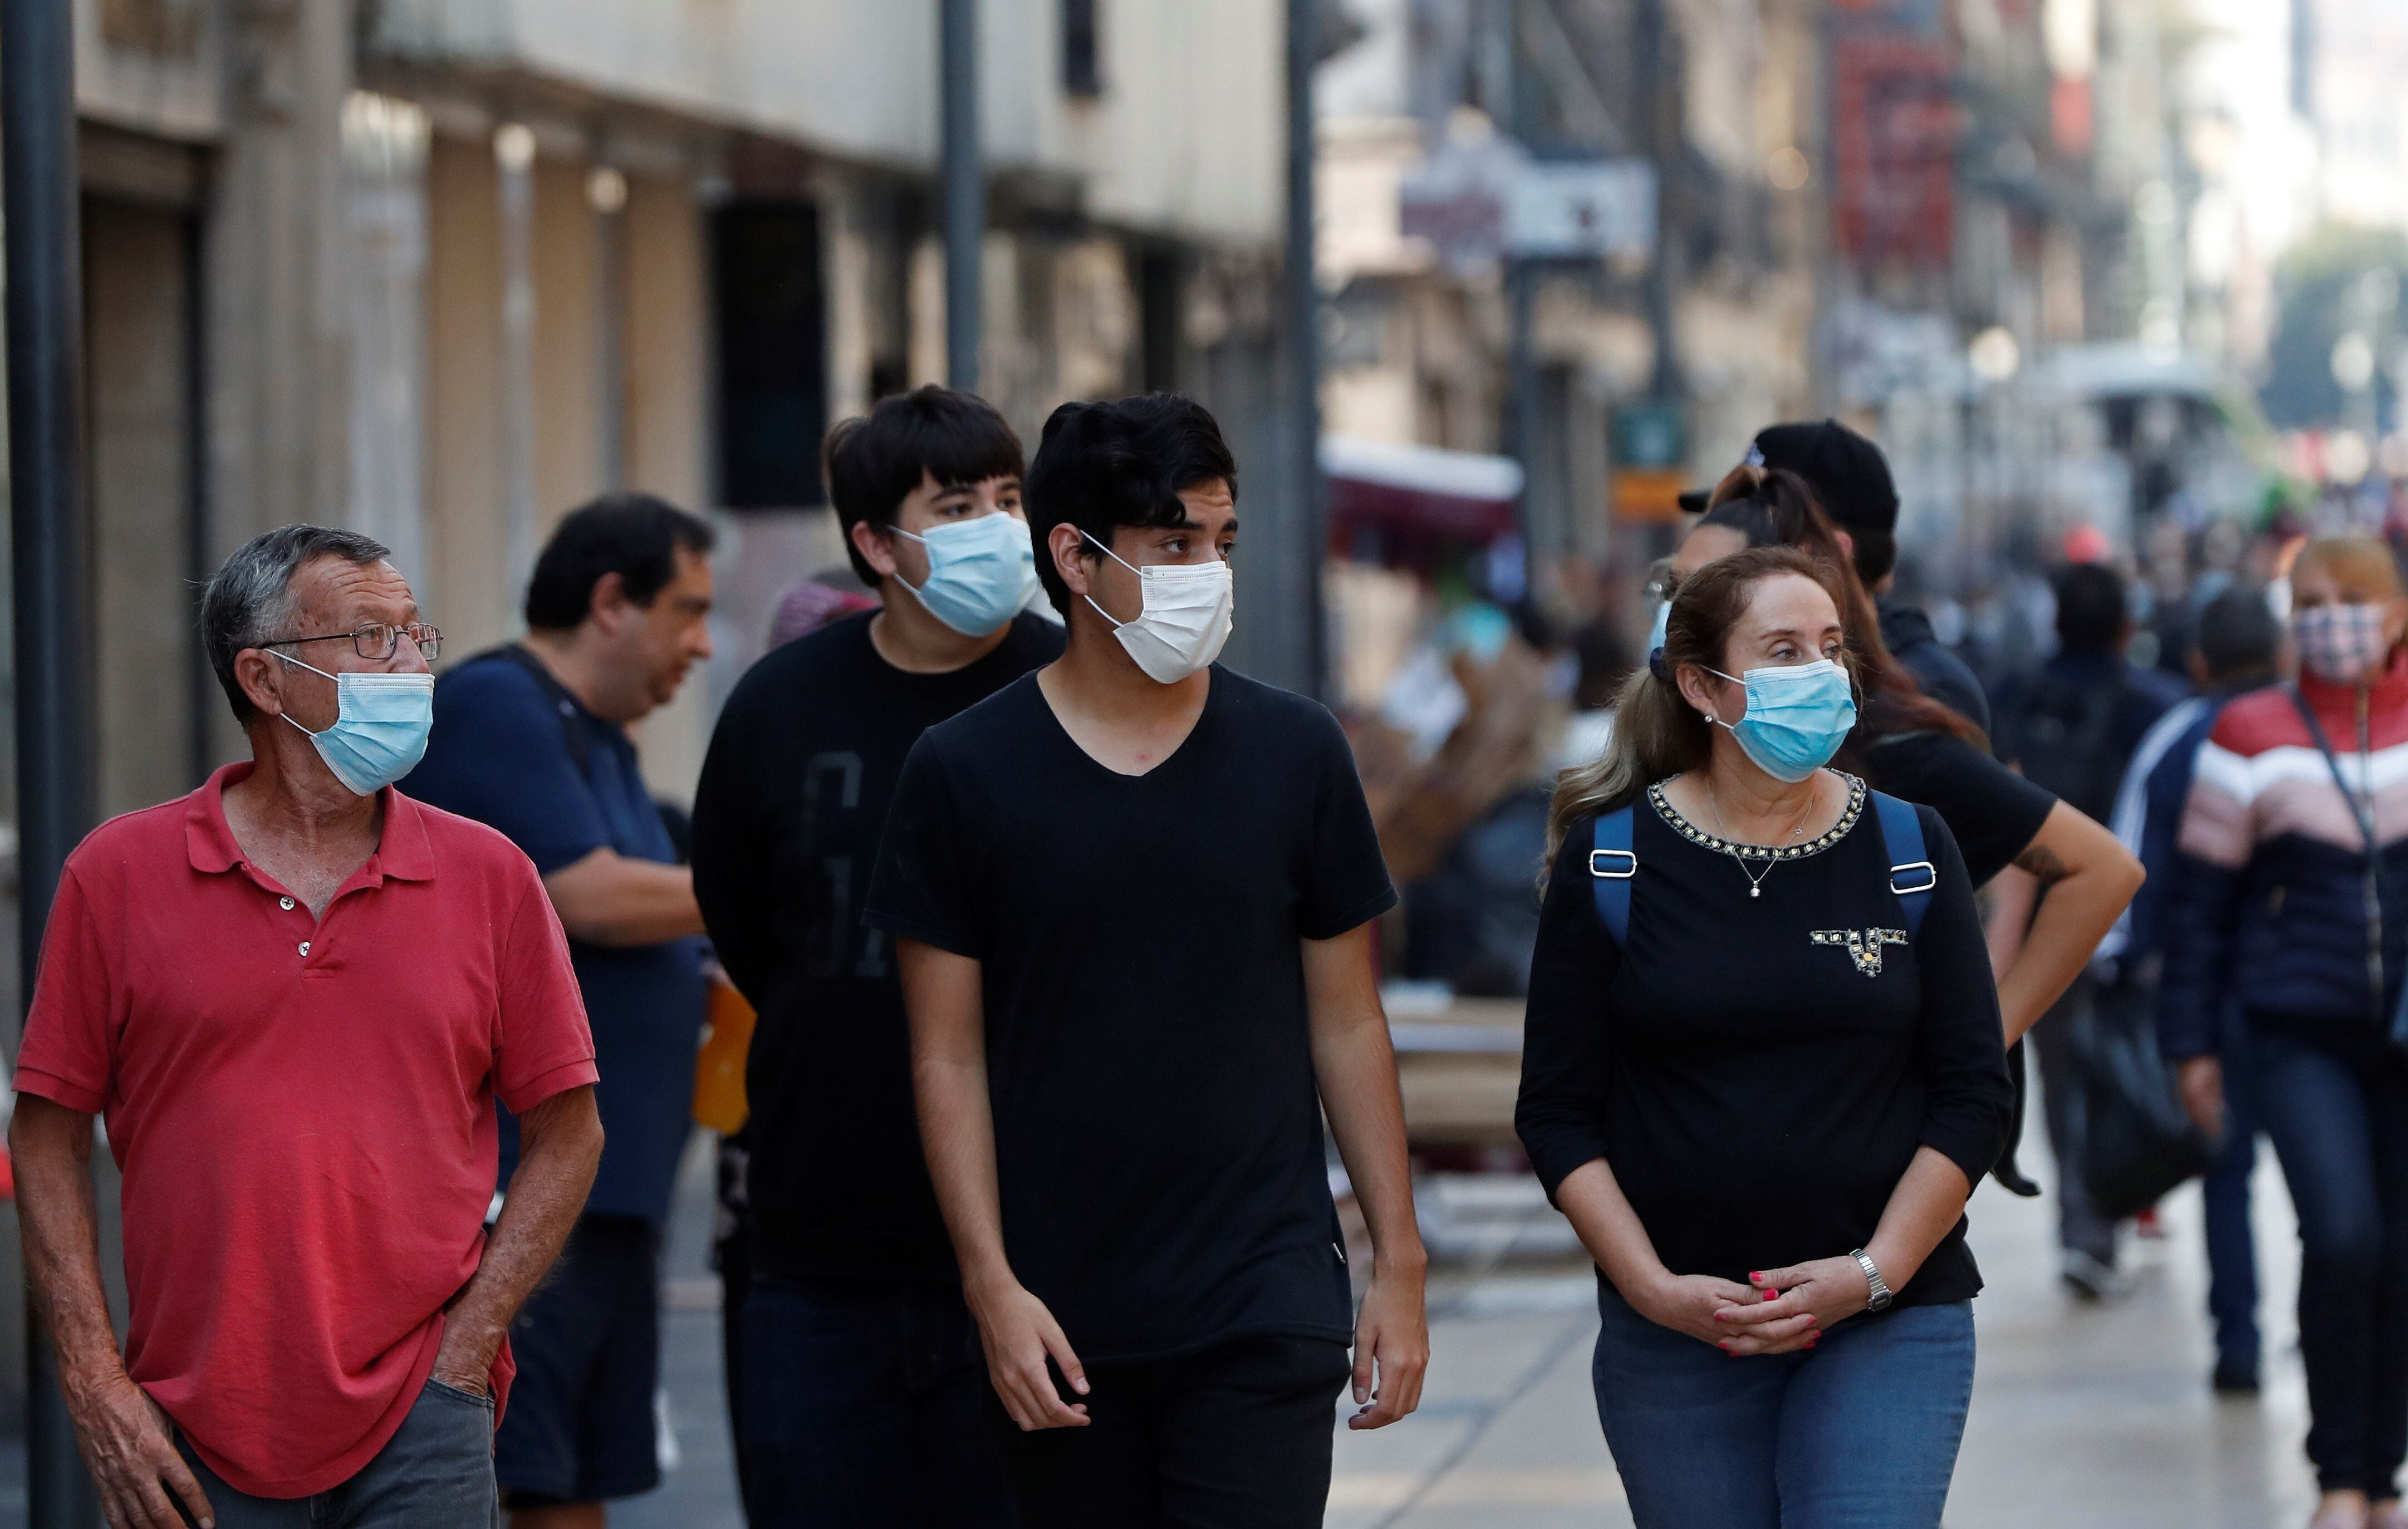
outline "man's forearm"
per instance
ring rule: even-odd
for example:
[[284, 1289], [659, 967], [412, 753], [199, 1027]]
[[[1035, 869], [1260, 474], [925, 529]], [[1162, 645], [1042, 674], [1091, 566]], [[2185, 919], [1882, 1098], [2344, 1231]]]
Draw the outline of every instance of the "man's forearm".
[[703, 933], [703, 922], [690, 868], [623, 856], [604, 847], [542, 879], [566, 932], [586, 944], [612, 947], [655, 944]]
[[1000, 1201], [990, 1104], [982, 1067], [975, 1071], [950, 1062], [928, 1061], [915, 1065], [914, 1079], [923, 1140], [936, 1193], [967, 1287], [993, 1281], [1010, 1273], [1001, 1230]]
[[30, 1298], [58, 1356], [62, 1383], [70, 1394], [125, 1378], [122, 1359], [108, 1315], [99, 1263], [96, 1206], [89, 1169], [92, 1118], [34, 1095], [21, 1095], [8, 1133]]
[[1001, 1229], [1000, 1201], [983, 1031], [982, 968], [978, 961], [905, 937], [897, 941], [899, 974], [911, 1032], [915, 1103], [932, 1182], [967, 1288], [1010, 1275]]
[[486, 1246], [478, 1271], [464, 1289], [447, 1317], [442, 1361], [463, 1377], [481, 1380], [511, 1320], [555, 1259], [582, 1209], [600, 1158], [603, 1137], [591, 1085], [564, 1092], [526, 1111], [520, 1119], [523, 1147], [520, 1164], [509, 1181], [502, 1214]]
[[1323, 1104], [1374, 1248], [1374, 1273], [1416, 1271], [1426, 1264], [1414, 1210], [1401, 1100], [1392, 1046], [1383, 1017], [1374, 1010], [1342, 1025], [1314, 1027], [1313, 1058]]

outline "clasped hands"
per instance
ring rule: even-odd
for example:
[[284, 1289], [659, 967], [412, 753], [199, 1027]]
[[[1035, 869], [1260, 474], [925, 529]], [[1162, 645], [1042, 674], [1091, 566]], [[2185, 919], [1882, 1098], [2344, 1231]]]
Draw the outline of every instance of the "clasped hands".
[[1752, 1273], [1746, 1286], [1710, 1276], [1660, 1273], [1635, 1294], [1625, 1293], [1632, 1307], [1650, 1321], [1713, 1345], [1736, 1357], [1807, 1350], [1833, 1324], [1866, 1309], [1870, 1288], [1862, 1268], [1852, 1256], [1840, 1256]]

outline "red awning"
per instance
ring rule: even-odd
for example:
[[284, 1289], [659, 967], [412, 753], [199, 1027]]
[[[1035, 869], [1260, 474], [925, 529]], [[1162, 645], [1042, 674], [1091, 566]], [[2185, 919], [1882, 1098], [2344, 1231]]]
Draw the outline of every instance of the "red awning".
[[1348, 546], [1362, 530], [1402, 542], [1484, 546], [1517, 528], [1516, 506], [1525, 481], [1520, 465], [1510, 458], [1417, 446], [1402, 446], [1334, 436], [1323, 439], [1319, 457], [1328, 484], [1332, 538], [1337, 546]]

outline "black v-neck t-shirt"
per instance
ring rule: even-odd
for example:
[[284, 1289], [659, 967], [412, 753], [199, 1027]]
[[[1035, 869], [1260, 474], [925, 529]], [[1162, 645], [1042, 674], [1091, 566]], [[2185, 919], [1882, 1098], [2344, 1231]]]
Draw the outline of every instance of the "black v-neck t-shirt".
[[1002, 643], [972, 664], [947, 673], [912, 673], [893, 666], [875, 649], [865, 612], [777, 648], [750, 668], [723, 708], [695, 793], [693, 858], [696, 896], [722, 965], [760, 1014], [746, 1065], [754, 1266], [777, 1278], [953, 1282], [958, 1272], [922, 1156], [911, 1093], [908, 1032], [889, 939], [859, 918], [898, 773], [920, 735], [1061, 653], [1061, 628], [1030, 614], [1016, 618]]
[[[1853, 782], [1852, 807], [1829, 833], [1770, 862], [1750, 859], [1761, 891], [1752, 898], [1742, 866], [1651, 790], [1635, 807], [1632, 846], [1638, 860], [1626, 947], [1617, 948], [1598, 914], [1588, 864], [1594, 820], [1572, 823], [1545, 893], [1532, 975], [1517, 1129], [1550, 1195], [1573, 1169], [1603, 1157], [1669, 1270], [1744, 1281], [1749, 1271], [1837, 1256], [1866, 1244], [1919, 1146], [1934, 1146], [1977, 1184], [2005, 1147], [2012, 1107], [1998, 1001], [1970, 885], [1954, 839], [1931, 807], [1916, 808], [1937, 882], [1916, 938], [1908, 941], [1884, 836], [1862, 782]], [[1900, 1306], [1964, 1300], [1981, 1288], [1961, 1219], [1897, 1296]]]
[[1395, 901], [1350, 750], [1337, 722], [1317, 704], [1214, 666], [1202, 715], [1176, 751], [1142, 777], [1111, 771], [1069, 738], [1031, 675], [922, 736], [899, 780], [867, 915], [871, 925], [981, 961], [988, 1068], [1005, 1243], [1017, 1278], [1046, 1303], [1084, 1363], [1168, 1358], [1246, 1335], [1281, 1334], [1346, 1340], [1351, 1331], [1348, 1277], [1326, 1172], [1303, 979], [1302, 940], [1335, 937], [1384, 912]]

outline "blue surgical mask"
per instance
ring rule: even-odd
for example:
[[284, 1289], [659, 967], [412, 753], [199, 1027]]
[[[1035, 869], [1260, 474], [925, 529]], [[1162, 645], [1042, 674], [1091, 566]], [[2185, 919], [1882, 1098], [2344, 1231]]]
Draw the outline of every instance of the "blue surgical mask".
[[1829, 659], [1801, 664], [1747, 669], [1740, 679], [1714, 670], [1706, 671], [1744, 687], [1747, 709], [1739, 723], [1726, 723], [1748, 758], [1774, 779], [1793, 784], [1807, 779], [1834, 757], [1857, 720], [1852, 682], [1846, 670]]
[[371, 795], [407, 775], [423, 756], [431, 729], [434, 678], [430, 673], [349, 672], [333, 675], [269, 648], [269, 652], [294, 665], [328, 678], [337, 684], [337, 720], [328, 728], [313, 733], [286, 714], [284, 719], [309, 736], [321, 759], [345, 788], [360, 797]]
[[930, 572], [924, 582], [916, 588], [896, 578], [940, 623], [967, 636], [982, 637], [996, 632], [1027, 604], [1038, 583], [1029, 528], [1025, 522], [1009, 513], [994, 512], [968, 520], [939, 524], [923, 536], [897, 529], [896, 534], [919, 542], [926, 550]]

